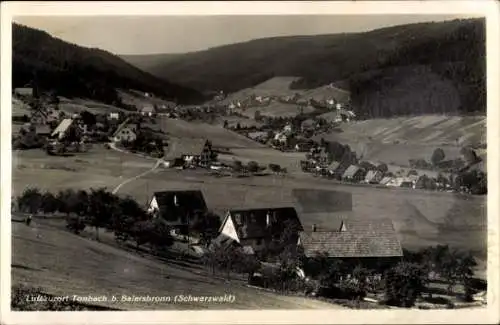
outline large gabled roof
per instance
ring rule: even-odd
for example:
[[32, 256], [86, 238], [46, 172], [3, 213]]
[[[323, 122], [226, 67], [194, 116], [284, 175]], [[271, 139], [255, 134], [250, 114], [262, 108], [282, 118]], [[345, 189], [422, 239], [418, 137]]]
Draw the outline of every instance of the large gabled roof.
[[186, 207], [192, 210], [206, 210], [207, 207], [202, 191], [198, 190], [179, 190], [175, 191], [168, 191], [154, 192], [154, 197], [161, 212], [162, 209], [172, 208], [178, 206]]
[[73, 123], [75, 121], [72, 119], [63, 119], [60, 123], [52, 133], [51, 136], [53, 137], [65, 133]]
[[180, 139], [174, 139], [169, 143], [166, 155], [166, 159], [172, 159], [179, 158], [185, 155], [188, 156], [193, 156], [200, 155], [203, 151], [205, 146], [208, 141], [207, 139], [199, 138], [184, 138]]
[[344, 258], [369, 257], [398, 257], [402, 256], [402, 248], [391, 219], [373, 219], [369, 220], [358, 218], [347, 218], [342, 220], [340, 228], [329, 231], [303, 232], [300, 235], [300, 243], [304, 249], [306, 256], [313, 256], [318, 253], [325, 253], [330, 257]]
[[273, 226], [274, 231], [281, 232], [288, 225], [296, 227], [296, 231], [302, 231], [303, 228], [295, 208], [291, 207], [274, 207], [262, 208], [245, 209], [238, 209], [230, 210], [223, 223], [221, 229], [230, 217], [240, 239], [257, 238], [266, 236], [268, 224], [268, 219]]

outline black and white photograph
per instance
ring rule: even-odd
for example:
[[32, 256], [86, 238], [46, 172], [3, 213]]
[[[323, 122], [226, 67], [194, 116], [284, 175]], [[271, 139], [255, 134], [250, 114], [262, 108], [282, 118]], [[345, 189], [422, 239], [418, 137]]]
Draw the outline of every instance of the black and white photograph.
[[[498, 226], [490, 223], [488, 195], [487, 144], [492, 92], [487, 78], [489, 29], [487, 13], [367, 13], [317, 12], [313, 14], [262, 13], [170, 14], [166, 9], [155, 14], [98, 14], [92, 14], [14, 14], [1, 27], [8, 26], [10, 76], [2, 70], [2, 84], [10, 85], [7, 93], [2, 89], [2, 156], [8, 155], [10, 187], [2, 175], [2, 192], [9, 187], [10, 204], [2, 193], [2, 235], [8, 229], [10, 262], [10, 269], [1, 273], [9, 278], [11, 312], [62, 311], [270, 311], [274, 310], [383, 311], [417, 311], [423, 315], [434, 310], [485, 312], [489, 307], [490, 275], [489, 249], [496, 245]], [[498, 156], [498, 143], [494, 141], [489, 153]], [[490, 10], [499, 8], [485, 1]]]

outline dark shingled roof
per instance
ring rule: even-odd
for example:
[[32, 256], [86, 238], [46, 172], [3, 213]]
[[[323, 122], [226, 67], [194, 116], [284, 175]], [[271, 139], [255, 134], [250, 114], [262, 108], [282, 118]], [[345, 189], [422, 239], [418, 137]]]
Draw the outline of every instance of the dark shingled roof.
[[266, 208], [242, 210], [230, 210], [230, 212], [236, 231], [240, 239], [257, 238], [265, 237], [267, 224], [267, 214], [270, 213], [270, 222], [274, 225], [272, 229], [276, 232], [281, 232], [288, 223], [296, 226], [298, 231], [302, 231], [303, 229], [299, 217], [294, 207], [281, 207], [279, 208]]
[[171, 159], [180, 158], [185, 155], [188, 156], [195, 156], [199, 155], [203, 152], [205, 145], [208, 141], [206, 139], [194, 138], [185, 138], [181, 139], [172, 139], [168, 147], [166, 154], [166, 159]]
[[[327, 253], [329, 257], [345, 258], [358, 257], [397, 257], [402, 256], [402, 248], [391, 219], [380, 219], [370, 220], [355, 218], [343, 220], [343, 225], [338, 229], [331, 231], [301, 232], [300, 237], [300, 242], [304, 249], [306, 256], [314, 256], [316, 253], [323, 252]], [[343, 226], [345, 231], [340, 231]]]
[[[184, 223], [185, 213], [191, 213], [197, 211], [207, 211], [207, 206], [204, 197], [201, 191], [197, 190], [180, 190], [178, 191], [171, 191], [155, 192], [154, 195], [158, 204], [160, 214], [163, 215], [167, 211], [174, 211], [174, 213], [178, 213], [181, 215], [170, 215], [167, 221], [175, 221], [170, 219], [173, 218], [182, 223]], [[176, 197], [178, 205], [176, 207], [174, 197]]]

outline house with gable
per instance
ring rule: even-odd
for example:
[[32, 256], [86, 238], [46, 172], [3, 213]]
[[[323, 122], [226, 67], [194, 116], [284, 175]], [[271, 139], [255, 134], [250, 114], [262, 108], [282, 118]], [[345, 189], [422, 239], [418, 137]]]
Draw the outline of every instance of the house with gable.
[[123, 141], [130, 142], [134, 141], [137, 137], [136, 128], [136, 124], [134, 124], [130, 122], [130, 118], [128, 118], [118, 126], [114, 133], [112, 137], [112, 141], [118, 143]]
[[175, 166], [179, 164], [188, 165], [195, 165], [208, 166], [213, 159], [212, 143], [206, 139], [198, 138], [183, 138], [181, 139], [172, 139], [168, 146], [164, 148], [164, 159], [168, 164], [170, 166]]
[[156, 110], [154, 106], [150, 104], [141, 108], [140, 113], [140, 114], [144, 116], [153, 117], [155, 114], [156, 116]]
[[79, 125], [78, 125], [74, 119], [67, 118], [62, 120], [59, 124], [53, 131], [50, 136], [50, 138], [61, 140], [67, 137], [72, 138], [71, 140], [78, 141], [83, 132]]
[[359, 182], [363, 180], [365, 180], [364, 179], [366, 175], [366, 171], [358, 166], [354, 165], [350, 165], [345, 171], [342, 176], [343, 181], [354, 182]]
[[368, 184], [379, 184], [380, 182], [383, 178], [383, 174], [381, 171], [377, 170], [369, 170], [366, 175], [365, 178], [365, 182]]
[[187, 233], [188, 227], [204, 215], [208, 210], [206, 202], [202, 191], [198, 190], [170, 190], [168, 191], [154, 192], [146, 210], [156, 218], [161, 218], [170, 226], [182, 233]]
[[216, 241], [218, 243], [230, 243], [242, 247], [244, 252], [251, 254], [257, 253], [268, 248], [273, 239], [279, 238], [287, 231], [293, 231], [290, 235], [294, 243], [298, 238], [299, 232], [303, 230], [300, 220], [294, 207], [252, 208], [247, 208], [227, 210], [220, 229], [220, 234]]
[[338, 217], [328, 221], [334, 225], [328, 229], [320, 229], [313, 225], [312, 230], [301, 232], [298, 241], [298, 245], [306, 258], [312, 258], [319, 253], [325, 253], [329, 259], [339, 259], [345, 262], [357, 264], [360, 263], [366, 266], [389, 266], [400, 261], [403, 256], [402, 247], [393, 224], [392, 220], [385, 218], [370, 219], [366, 218], [354, 217], [346, 218]]

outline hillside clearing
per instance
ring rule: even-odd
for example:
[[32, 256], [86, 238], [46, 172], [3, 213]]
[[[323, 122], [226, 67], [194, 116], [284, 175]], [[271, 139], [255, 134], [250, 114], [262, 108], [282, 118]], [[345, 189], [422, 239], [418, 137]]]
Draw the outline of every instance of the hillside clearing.
[[[312, 308], [323, 309], [342, 309], [342, 307], [320, 301], [300, 297], [282, 296], [245, 287], [240, 281], [228, 282], [210, 276], [200, 266], [185, 267], [172, 263], [164, 263], [81, 237], [57, 228], [41, 220], [35, 220], [30, 228], [23, 223], [12, 222], [13, 251], [12, 256], [12, 284], [22, 283], [42, 287], [45, 292], [55, 295], [106, 296], [110, 298], [114, 294], [119, 300], [122, 295], [130, 296], [171, 297], [172, 302], [104, 302], [100, 304], [110, 307], [131, 310], [240, 309], [308, 309]], [[218, 296], [230, 293], [236, 297], [234, 303], [173, 303], [175, 295], [209, 296]]]
[[263, 145], [231, 131], [225, 129], [219, 126], [210, 125], [205, 123], [199, 123], [189, 122], [178, 119], [171, 119], [164, 117], [160, 117], [158, 122], [162, 130], [170, 136], [178, 138], [204, 138], [211, 141], [213, 145], [217, 147], [234, 148], [263, 148]]
[[[350, 122], [341, 126], [342, 132], [338, 133], [322, 134], [314, 138], [318, 140], [322, 138], [350, 145], [362, 159], [378, 161], [396, 165], [407, 166], [409, 159], [425, 159], [429, 161], [434, 150], [439, 147], [443, 149], [447, 159], [459, 158], [461, 146], [482, 144], [486, 144], [486, 116], [479, 116], [463, 117], [457, 116], [427, 115], [415, 117], [403, 117], [388, 119], [376, 119]], [[330, 115], [326, 115], [327, 120]]]

